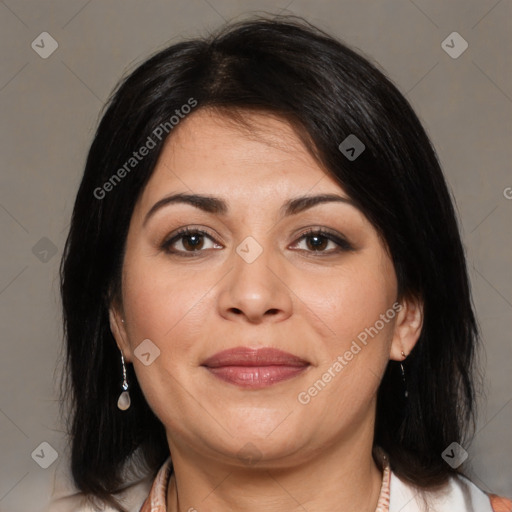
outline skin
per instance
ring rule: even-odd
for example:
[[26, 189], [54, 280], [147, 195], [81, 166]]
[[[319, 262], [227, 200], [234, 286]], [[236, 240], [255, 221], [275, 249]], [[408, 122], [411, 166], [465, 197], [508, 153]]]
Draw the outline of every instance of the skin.
[[[371, 456], [377, 389], [389, 360], [403, 360], [402, 351], [408, 355], [421, 334], [422, 304], [413, 299], [401, 299], [402, 308], [306, 406], [297, 400], [299, 392], [307, 391], [349, 348], [360, 332], [373, 325], [397, 300], [397, 279], [389, 254], [373, 226], [355, 206], [341, 202], [325, 202], [289, 217], [280, 217], [280, 208], [289, 198], [327, 193], [349, 198], [340, 185], [321, 168], [286, 121], [265, 113], [246, 112], [252, 130], [243, 129], [221, 114], [202, 109], [190, 115], [175, 128], [163, 149], [153, 174], [134, 209], [128, 234], [124, 264], [121, 302], [110, 309], [111, 329], [126, 361], [132, 363], [147, 402], [165, 426], [174, 469], [167, 492], [167, 511], [300, 511], [375, 511], [383, 476]], [[218, 351], [239, 346], [279, 348], [307, 360], [311, 365], [298, 376], [259, 390], [242, 388], [218, 379], [200, 364]], [[227, 214], [207, 213], [191, 205], [175, 203], [159, 209], [144, 223], [145, 216], [158, 200], [177, 192], [213, 195], [228, 202]], [[160, 247], [179, 227], [206, 229], [212, 236], [196, 239], [196, 256], [185, 257], [195, 249], [189, 237], [174, 242], [175, 255]], [[309, 227], [326, 229], [349, 241], [354, 250], [343, 250], [327, 239], [300, 238]], [[147, 367], [133, 353], [145, 338], [157, 346], [161, 354]], [[249, 264], [235, 250], [248, 235], [257, 241], [263, 252]], [[249, 465], [239, 454], [252, 451], [258, 462]]]

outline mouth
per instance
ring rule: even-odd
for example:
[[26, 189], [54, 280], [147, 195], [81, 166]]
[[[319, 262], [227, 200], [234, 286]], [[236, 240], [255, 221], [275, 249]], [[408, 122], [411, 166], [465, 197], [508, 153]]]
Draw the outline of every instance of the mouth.
[[201, 363], [212, 375], [226, 382], [245, 388], [260, 389], [297, 376], [301, 374], [310, 366], [309, 362], [294, 355], [274, 348], [267, 348], [253, 349], [246, 347], [239, 347], [218, 352]]

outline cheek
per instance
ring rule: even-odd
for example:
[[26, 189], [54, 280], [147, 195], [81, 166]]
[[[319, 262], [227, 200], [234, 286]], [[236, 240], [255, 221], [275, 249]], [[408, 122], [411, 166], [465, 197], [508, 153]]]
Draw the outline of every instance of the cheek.
[[194, 316], [194, 308], [200, 304], [201, 299], [209, 288], [207, 277], [198, 279], [196, 274], [187, 274], [173, 270], [171, 266], [164, 264], [160, 258], [139, 258], [135, 255], [132, 259], [125, 262], [123, 299], [126, 313], [131, 319], [132, 326], [137, 328], [138, 334], [147, 337], [151, 334], [156, 338], [161, 338], [173, 331], [184, 318], [190, 315]]
[[[396, 299], [396, 279], [392, 263], [382, 255], [377, 253], [375, 257], [359, 259], [339, 273], [335, 279], [325, 281], [323, 291], [313, 297], [313, 305], [311, 309], [329, 325], [332, 334], [324, 340], [324, 349], [321, 363], [311, 380], [311, 385], [322, 391], [310, 388], [313, 394], [318, 393], [312, 401], [311, 409], [325, 416], [326, 426], [334, 427], [338, 418], [349, 410], [354, 412], [351, 422], [366, 411], [379, 386], [381, 377], [389, 360], [389, 351], [394, 331], [396, 312], [392, 307]], [[318, 380], [329, 381], [325, 386]]]
[[[180, 416], [176, 411], [188, 410], [189, 393], [183, 392], [184, 387], [189, 388], [188, 381], [195, 376], [191, 372], [190, 364], [195, 358], [198, 341], [202, 339], [201, 328], [208, 306], [205, 294], [214, 286], [214, 281], [209, 282], [208, 276], [198, 276], [198, 272], [186, 274], [182, 272], [170, 271], [170, 266], [152, 259], [132, 257], [126, 260], [124, 269], [123, 296], [125, 314], [130, 320], [128, 332], [136, 375], [147, 402], [159, 418], [167, 425], [179, 430], [176, 421]], [[147, 338], [158, 348], [158, 356], [147, 366], [137, 358], [137, 347]]]
[[[393, 331], [393, 314], [392, 306], [396, 298], [396, 286], [393, 266], [387, 261], [380, 257], [354, 259], [353, 264], [327, 279], [315, 280], [314, 286], [308, 280], [304, 292], [308, 298], [308, 307], [328, 326], [330, 331], [328, 349], [329, 354], [334, 357], [353, 340], [360, 336], [364, 342], [364, 333], [370, 329], [374, 333], [373, 328], [378, 321], [377, 329], [382, 337], [389, 338]], [[388, 313], [384, 323], [380, 318]]]

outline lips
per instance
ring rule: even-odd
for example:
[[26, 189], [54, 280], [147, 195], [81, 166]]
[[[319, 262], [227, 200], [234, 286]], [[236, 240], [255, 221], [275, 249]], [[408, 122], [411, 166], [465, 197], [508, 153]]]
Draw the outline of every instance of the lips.
[[262, 388], [297, 376], [305, 371], [310, 366], [308, 362], [292, 354], [273, 348], [267, 348], [253, 349], [245, 347], [238, 347], [219, 352], [205, 360], [202, 364], [211, 374], [220, 379], [236, 385], [248, 388]]

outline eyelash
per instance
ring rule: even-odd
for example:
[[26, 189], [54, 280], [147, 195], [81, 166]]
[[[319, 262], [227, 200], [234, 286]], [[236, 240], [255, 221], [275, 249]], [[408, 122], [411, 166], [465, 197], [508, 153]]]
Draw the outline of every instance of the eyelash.
[[[338, 249], [327, 251], [305, 251], [318, 255], [331, 255], [335, 253], [354, 251], [354, 248], [347, 240], [321, 228], [311, 228], [300, 235], [295, 244], [309, 237], [317, 236], [328, 239], [338, 245]], [[161, 245], [161, 249], [167, 253], [187, 257], [196, 257], [204, 250], [192, 251], [179, 251], [170, 248], [174, 243], [187, 236], [196, 235], [201, 235], [214, 240], [211, 234], [201, 229], [191, 228], [188, 227], [179, 229], [171, 238], [165, 240]]]

